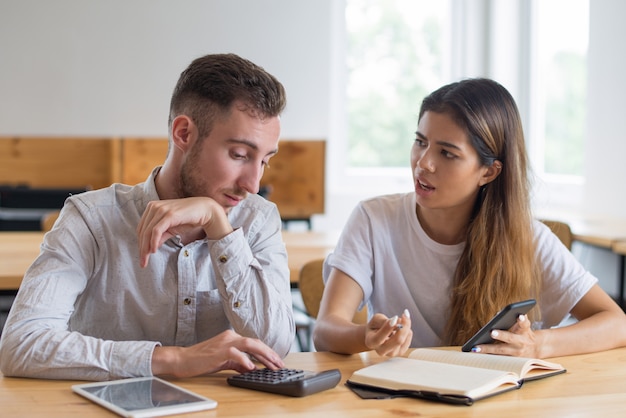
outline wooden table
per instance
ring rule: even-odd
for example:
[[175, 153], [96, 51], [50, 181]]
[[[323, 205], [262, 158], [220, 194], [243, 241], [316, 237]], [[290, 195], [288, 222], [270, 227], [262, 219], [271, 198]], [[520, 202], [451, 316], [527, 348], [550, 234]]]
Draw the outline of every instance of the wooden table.
[[19, 287], [25, 272], [39, 254], [40, 245], [43, 240], [44, 232], [0, 232], [0, 291], [16, 291]]
[[[40, 244], [43, 240], [44, 232], [0, 232], [0, 291], [14, 291], [18, 289], [25, 272], [39, 253]], [[283, 238], [288, 252], [290, 273], [290, 280], [292, 284], [297, 283], [300, 269], [306, 262], [318, 258], [323, 258], [333, 249], [338, 238], [339, 234], [334, 232], [293, 232], [283, 231]]]
[[[337, 368], [342, 372], [342, 382], [333, 389], [303, 398], [294, 398], [231, 387], [225, 381], [226, 371], [212, 376], [174, 380], [170, 380], [183, 387], [216, 400], [219, 404], [215, 410], [181, 415], [185, 417], [304, 417], [319, 418], [345, 417], [370, 418], [393, 417], [474, 417], [488, 418], [517, 417], [623, 417], [626, 410], [626, 347], [601, 353], [557, 358], [553, 360], [564, 365], [568, 373], [527, 383], [517, 390], [479, 401], [471, 406], [456, 406], [414, 399], [362, 400], [342, 384], [355, 370], [383, 360], [374, 353], [365, 353], [349, 356], [320, 352], [289, 354], [286, 359], [286, 366], [318, 371]], [[71, 392], [71, 385], [78, 382], [12, 378], [0, 376], [0, 415], [10, 417], [114, 417], [112, 413]]]

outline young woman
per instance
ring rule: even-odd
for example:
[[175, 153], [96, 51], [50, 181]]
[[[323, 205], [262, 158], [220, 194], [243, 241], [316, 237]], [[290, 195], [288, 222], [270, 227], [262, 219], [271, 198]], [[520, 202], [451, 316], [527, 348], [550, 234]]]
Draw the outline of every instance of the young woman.
[[[334, 252], [327, 258], [324, 269], [325, 289], [314, 333], [316, 349], [347, 353], [375, 350], [383, 356], [403, 355], [409, 347], [448, 345], [462, 345], [499, 310], [510, 303], [534, 297], [539, 303], [528, 315], [522, 315], [511, 329], [493, 334], [496, 343], [477, 346], [474, 351], [541, 358], [603, 350], [626, 345], [626, 315], [544, 224], [533, 220], [530, 207], [527, 158], [521, 122], [515, 102], [505, 87], [489, 79], [469, 79], [442, 87], [424, 99], [420, 110], [415, 141], [412, 147], [411, 160], [415, 190], [409, 193], [380, 196], [361, 202], [351, 215]], [[369, 321], [365, 326], [351, 323], [354, 313], [364, 305], [368, 305]], [[571, 325], [556, 328], [569, 313], [578, 321]]]

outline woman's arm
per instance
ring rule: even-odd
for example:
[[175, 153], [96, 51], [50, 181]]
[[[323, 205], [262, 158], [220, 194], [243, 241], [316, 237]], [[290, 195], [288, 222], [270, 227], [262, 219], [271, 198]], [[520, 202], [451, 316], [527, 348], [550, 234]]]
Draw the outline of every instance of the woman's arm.
[[363, 297], [363, 292], [360, 286], [349, 276], [343, 272], [333, 268], [325, 287], [313, 335], [314, 343], [317, 350], [349, 354], [370, 350], [376, 350], [380, 355], [394, 356], [403, 354], [408, 348], [412, 338], [411, 323], [407, 312], [400, 317], [388, 318], [382, 314], [375, 314], [367, 324], [354, 324], [352, 320]]
[[570, 313], [579, 321], [571, 325], [535, 331], [531, 330], [529, 321], [524, 317], [519, 319], [516, 325], [509, 331], [498, 331], [498, 335], [492, 337], [502, 343], [480, 345], [480, 352], [485, 353], [510, 355], [526, 357], [546, 358], [595, 352], [626, 346], [626, 313], [596, 284], [588, 291], [574, 307]]
[[569, 326], [537, 331], [539, 343], [537, 352], [541, 358], [601, 351], [623, 346], [626, 346], [626, 314], [597, 283], [588, 291], [574, 307], [571, 312], [572, 316], [579, 321]]

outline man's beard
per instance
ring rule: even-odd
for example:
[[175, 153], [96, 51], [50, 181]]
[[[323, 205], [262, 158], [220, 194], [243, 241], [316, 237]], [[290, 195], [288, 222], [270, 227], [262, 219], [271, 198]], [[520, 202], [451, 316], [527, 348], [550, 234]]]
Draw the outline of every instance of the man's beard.
[[[192, 153], [189, 159], [185, 160], [182, 165], [179, 180], [179, 188], [178, 193], [181, 198], [206, 196], [205, 197], [213, 198], [215, 197], [206, 195], [206, 191], [209, 190], [209, 185], [207, 181], [194, 176], [194, 174], [199, 172], [199, 160], [197, 157], [198, 153]], [[244, 190], [238, 187], [230, 191], [227, 191], [229, 195], [244, 198], [249, 194]], [[226, 209], [227, 212], [230, 208]]]

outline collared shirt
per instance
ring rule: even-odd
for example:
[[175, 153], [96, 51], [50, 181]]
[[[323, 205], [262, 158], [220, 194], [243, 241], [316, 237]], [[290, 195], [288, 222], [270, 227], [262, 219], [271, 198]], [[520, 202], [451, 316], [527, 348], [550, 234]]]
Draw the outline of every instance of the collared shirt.
[[140, 268], [136, 228], [148, 202], [159, 199], [154, 183], [158, 167], [144, 183], [133, 186], [115, 184], [107, 188], [68, 197], [54, 228], [45, 235], [40, 254], [26, 274], [5, 325], [0, 346], [0, 367], [5, 375], [61, 379], [103, 380], [116, 378], [151, 375], [152, 352], [155, 346], [189, 346], [212, 337], [229, 328], [244, 336], [258, 338], [284, 357], [288, 352], [295, 336], [286, 249], [282, 240], [280, 216], [275, 205], [256, 195], [250, 195], [230, 211], [228, 217], [236, 231], [219, 240], [202, 239], [183, 245], [178, 238], [169, 239], [150, 257], [148, 267]]

